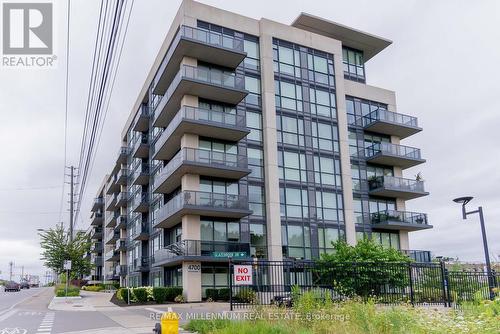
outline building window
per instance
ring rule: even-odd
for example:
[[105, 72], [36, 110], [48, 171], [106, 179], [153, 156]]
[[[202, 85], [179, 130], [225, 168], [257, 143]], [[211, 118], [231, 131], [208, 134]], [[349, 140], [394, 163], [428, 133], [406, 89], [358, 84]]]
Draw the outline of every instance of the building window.
[[[328, 58], [323, 55], [308, 53], [308, 60], [309, 80], [314, 82], [333, 87], [335, 86], [334, 72], [333, 57], [328, 54]], [[317, 50], [316, 53], [320, 53]]]
[[308, 195], [307, 190], [303, 189], [289, 188], [280, 188], [280, 200], [281, 216], [286, 219], [298, 219], [309, 218]]
[[330, 221], [336, 223], [343, 224], [343, 207], [342, 194], [327, 191], [323, 190], [316, 190], [316, 213], [317, 219], [325, 221]]
[[245, 98], [245, 102], [252, 105], [260, 106], [261, 89], [261, 85], [260, 80], [259, 78], [247, 75], [246, 74], [244, 78], [245, 80], [245, 89], [249, 91], [249, 93]]
[[379, 110], [387, 110], [387, 104], [377, 102], [348, 96], [346, 99], [346, 110], [348, 118], [348, 124], [351, 125], [363, 126], [362, 118], [368, 116], [372, 112]]
[[316, 122], [311, 122], [312, 128], [312, 144], [313, 148], [326, 151], [339, 153], [339, 146], [338, 129], [336, 125], [326, 123]]
[[267, 249], [266, 244], [267, 246], [266, 226], [262, 224], [250, 224], [250, 235], [251, 251], [251, 255], [254, 256], [254, 255], [258, 258], [265, 258], [267, 255]]
[[276, 119], [277, 121], [277, 139], [278, 143], [288, 144], [291, 145], [304, 147], [304, 120], [300, 118], [281, 115], [277, 115]]
[[251, 171], [249, 177], [262, 179], [264, 177], [263, 164], [264, 164], [263, 151], [262, 149], [254, 148], [247, 148], [248, 164], [248, 166]]
[[310, 233], [310, 229], [308, 226], [296, 225], [288, 225], [286, 226], [282, 226], [282, 237], [283, 243], [287, 251], [287, 256], [291, 258], [306, 259], [311, 259], [312, 255], [311, 252]]
[[392, 168], [377, 166], [368, 165], [366, 168], [368, 181], [369, 180], [371, 180], [377, 177], [382, 176], [393, 176], [393, 170]]
[[371, 239], [376, 243], [380, 244], [384, 247], [389, 248], [400, 249], [400, 244], [399, 235], [398, 233], [380, 232], [372, 232], [371, 235]]
[[336, 187], [340, 189], [342, 188], [340, 164], [340, 160], [327, 157], [319, 156], [315, 155], [313, 161], [314, 161], [315, 183], [328, 186], [332, 186]]
[[390, 210], [394, 211], [396, 209], [396, 205], [394, 200], [384, 199], [373, 199], [373, 198], [369, 200], [369, 209], [370, 213], [375, 213], [383, 211]]
[[365, 82], [366, 78], [365, 77], [365, 73], [363, 56], [363, 52], [361, 51], [345, 47], [343, 47], [343, 57], [344, 73], [344, 77], [347, 79], [353, 80], [361, 82]]
[[213, 266], [202, 264], [201, 271], [202, 296], [202, 297], [206, 299], [206, 289], [215, 289], [226, 288], [229, 286], [228, 277], [228, 269], [227, 265], [225, 266]]
[[200, 178], [200, 192], [212, 193], [223, 194], [234, 195], [238, 195], [239, 191], [238, 182], [225, 181], [215, 180], [204, 178]]
[[246, 126], [250, 129], [250, 133], [245, 137], [249, 140], [250, 140], [262, 143], [263, 134], [262, 131], [262, 114], [258, 112], [250, 111], [246, 110]]
[[227, 222], [217, 221], [201, 220], [200, 225], [200, 233], [202, 241], [209, 241], [236, 242], [240, 241], [240, 227], [239, 222]]
[[302, 91], [302, 87], [300, 84], [296, 84], [278, 80], [275, 80], [276, 106], [277, 108], [290, 109], [288, 110], [303, 111]]
[[259, 70], [260, 66], [260, 56], [258, 38], [254, 38], [257, 40], [252, 40], [248, 37], [249, 38], [245, 38], [243, 46], [244, 46], [244, 50], [247, 54], [247, 55], [243, 62], [245, 69], [254, 70]]
[[261, 217], [265, 216], [265, 200], [264, 189], [262, 186], [254, 185], [248, 185], [248, 198], [250, 210], [253, 210], [252, 216], [257, 216]]
[[309, 91], [310, 95], [310, 105], [311, 113], [320, 116], [331, 118], [336, 118], [336, 104], [335, 93], [317, 88], [310, 87]]
[[307, 182], [306, 173], [307, 169], [306, 168], [305, 154], [278, 150], [278, 162], [280, 177], [280, 179], [285, 180], [303, 182]]
[[318, 244], [320, 252], [320, 254], [325, 253], [331, 253], [334, 251], [333, 244], [339, 240], [339, 231], [337, 228], [327, 227], [318, 227]]

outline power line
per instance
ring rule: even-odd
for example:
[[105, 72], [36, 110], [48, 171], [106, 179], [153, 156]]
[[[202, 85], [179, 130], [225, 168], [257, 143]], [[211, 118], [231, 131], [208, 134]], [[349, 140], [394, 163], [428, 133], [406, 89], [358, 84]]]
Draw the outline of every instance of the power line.
[[[128, 29], [131, 15], [133, 8], [134, 4], [134, 0], [132, 0], [128, 13], [124, 31], [123, 36], [120, 43], [118, 55], [115, 62], [112, 66], [111, 70], [113, 73], [113, 67], [115, 68], [111, 83], [110, 87], [108, 90], [108, 96], [102, 122], [100, 127], [98, 131], [96, 152], [99, 146], [102, 134], [103, 129], [109, 108], [119, 67]], [[90, 165], [89, 174], [91, 174], [94, 165], [95, 159], [97, 154], [94, 154]], [[119, 41], [123, 25], [120, 26], [118, 33], [118, 39]], [[125, 1], [124, 7], [127, 7], [126, 0]], [[77, 213], [78, 217], [79, 207], [78, 206]], [[125, 16], [126, 11], [125, 9], [124, 14]]]
[[0, 191], [25, 191], [38, 190], [57, 189], [62, 188], [62, 186], [60, 185], [58, 186], [42, 186], [28, 187], [24, 187], [6, 188], [0, 188]]
[[65, 105], [64, 128], [64, 159], [63, 176], [61, 196], [59, 214], [59, 220], [62, 220], [62, 214], [64, 194], [65, 176], [65, 172], [67, 161], [67, 139], [68, 117], [68, 111], [69, 89], [69, 56], [70, 34], [70, 18], [71, 4], [71, 0], [68, 0], [67, 9], [67, 28], [66, 51], [66, 67], [65, 90]]

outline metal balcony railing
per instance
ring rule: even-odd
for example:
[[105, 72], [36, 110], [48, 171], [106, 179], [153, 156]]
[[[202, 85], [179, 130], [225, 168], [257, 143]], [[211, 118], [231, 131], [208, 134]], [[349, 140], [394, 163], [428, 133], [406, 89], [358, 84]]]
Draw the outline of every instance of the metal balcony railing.
[[211, 166], [215, 168], [235, 168], [244, 169], [248, 167], [248, 158], [244, 155], [221, 152], [191, 148], [183, 148], [173, 157], [157, 176], [155, 182], [155, 187], [164, 182], [176, 170], [185, 162], [201, 164]]
[[217, 126], [221, 126], [242, 128], [246, 128], [246, 120], [245, 116], [231, 113], [186, 106], [183, 106], [177, 113], [168, 125], [161, 135], [160, 139], [154, 144], [154, 152], [157, 152], [171, 136], [183, 120], [202, 121]]
[[379, 109], [374, 111], [363, 117], [363, 126], [366, 126], [376, 121], [380, 121], [397, 124], [405, 126], [418, 127], [418, 121], [416, 117], [398, 113], [388, 111], [384, 109]]
[[381, 188], [387, 188], [399, 191], [418, 192], [425, 192], [424, 186], [424, 182], [419, 180], [414, 180], [391, 176], [378, 176], [380, 177], [375, 177], [368, 180], [369, 186], [369, 190], [373, 190]]
[[225, 258], [250, 257], [250, 244], [246, 243], [226, 241], [213, 241], [191, 240], [183, 240], [167, 246], [162, 249], [156, 251], [154, 257], [154, 262], [156, 263], [163, 262], [170, 259], [174, 259], [178, 257], [188, 257], [205, 256], [217, 258]]
[[412, 159], [421, 160], [421, 154], [420, 149], [417, 148], [400, 145], [385, 142], [381, 142], [372, 145], [364, 149], [364, 153], [366, 158], [370, 158], [376, 155], [381, 154], [386, 155], [390, 155], [407, 159]]
[[409, 212], [405, 211], [387, 210], [377, 212], [371, 214], [371, 223], [374, 224], [384, 223], [389, 221], [394, 222], [400, 222], [408, 224], [423, 225], [428, 225], [427, 215], [423, 213]]

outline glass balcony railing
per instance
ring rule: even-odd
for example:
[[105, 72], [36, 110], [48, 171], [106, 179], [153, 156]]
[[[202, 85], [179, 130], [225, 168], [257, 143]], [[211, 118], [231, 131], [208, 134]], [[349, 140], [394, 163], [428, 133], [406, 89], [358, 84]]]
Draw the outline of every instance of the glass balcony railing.
[[363, 117], [363, 126], [367, 126], [372, 123], [378, 121], [397, 124], [405, 126], [418, 127], [418, 121], [416, 117], [398, 113], [388, 111], [384, 109], [379, 109], [374, 111]]
[[[174, 93], [181, 80], [186, 79], [193, 80], [224, 88], [244, 90], [245, 86], [243, 77], [237, 77], [234, 72], [224, 71], [187, 65], [182, 65], [179, 71], [174, 78], [172, 82], [162, 98], [155, 100], [154, 109], [165, 99], [168, 101]], [[159, 117], [158, 116], [155, 110], [155, 118]]]
[[377, 212], [371, 214], [371, 224], [379, 224], [389, 222], [400, 222], [406, 224], [423, 225], [427, 226], [428, 224], [427, 215], [423, 213], [409, 212], [405, 211], [387, 210]]
[[160, 139], [154, 144], [154, 152], [158, 152], [164, 145], [166, 141], [170, 138], [181, 122], [185, 120], [192, 121], [199, 121], [216, 126], [231, 127], [245, 129], [246, 127], [246, 121], [245, 116], [236, 114], [187, 106], [183, 106], [177, 113], [168, 125], [161, 135]]
[[156, 178], [155, 183], [155, 187], [164, 182], [171, 176], [173, 172], [179, 168], [184, 162], [200, 164], [215, 168], [225, 168], [229, 169], [233, 168], [244, 169], [248, 168], [248, 163], [247, 156], [243, 155], [199, 149], [189, 148], [183, 148], [171, 159]]
[[370, 191], [382, 188], [390, 189], [398, 191], [416, 192], [425, 193], [424, 182], [419, 180], [414, 180], [391, 176], [378, 176], [380, 177], [375, 177], [368, 180], [369, 188]]
[[401, 145], [399, 145], [385, 142], [381, 142], [372, 145], [364, 149], [365, 157], [368, 159], [380, 154], [385, 155], [389, 155], [409, 159], [421, 160], [421, 156], [420, 149]]
[[112, 232], [107, 234], [105, 241], [107, 245], [108, 244], [117, 240], [120, 238], [120, 232], [118, 231], [114, 231]]
[[231, 211], [235, 210], [243, 213], [242, 217], [249, 214], [247, 212], [249, 207], [247, 196], [194, 191], [183, 191], [167, 202], [164, 206], [160, 208], [157, 214], [157, 222], [160, 224], [182, 209], [205, 210], [212, 212], [217, 211], [222, 211], [228, 214]]
[[183, 240], [178, 242], [177, 242], [155, 252], [154, 259], [154, 263], [163, 262], [180, 257], [200, 256], [204, 256], [218, 258], [241, 258], [250, 257], [250, 244], [246, 243], [227, 241], [213, 241], [191, 240]]

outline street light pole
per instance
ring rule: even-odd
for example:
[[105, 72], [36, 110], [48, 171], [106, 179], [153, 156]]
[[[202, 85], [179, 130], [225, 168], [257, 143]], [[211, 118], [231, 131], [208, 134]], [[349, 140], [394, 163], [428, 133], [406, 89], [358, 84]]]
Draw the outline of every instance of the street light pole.
[[469, 203], [474, 197], [461, 197], [454, 199], [454, 202], [462, 204], [462, 211], [463, 219], [466, 220], [468, 215], [478, 213], [480, 220], [480, 224], [482, 236], [483, 246], [485, 258], [485, 261], [488, 279], [489, 293], [490, 300], [494, 300], [495, 295], [493, 290], [495, 286], [493, 278], [493, 272], [492, 272], [490, 259], [486, 232], [483, 211], [482, 206], [479, 206], [477, 210], [467, 212], [465, 207], [467, 203]]

